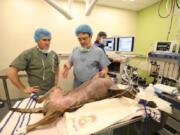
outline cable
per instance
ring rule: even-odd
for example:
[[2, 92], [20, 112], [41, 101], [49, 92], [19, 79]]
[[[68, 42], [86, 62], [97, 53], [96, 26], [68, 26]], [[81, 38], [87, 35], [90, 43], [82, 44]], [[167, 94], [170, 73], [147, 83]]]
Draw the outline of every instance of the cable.
[[[165, 0], [161, 0], [158, 8], [158, 15], [162, 18], [168, 18], [171, 14], [173, 9], [173, 5], [172, 1], [175, 1], [173, 0], [170, 2], [171, 3], [171, 7], [169, 13], [166, 13], [168, 14], [164, 16], [162, 15], [161, 15], [160, 11], [162, 4], [164, 1]], [[167, 2], [168, 2], [168, 1], [167, 0]]]
[[178, 8], [179, 9], [180, 9], [180, 5], [178, 1], [180, 1], [180, 0], [176, 0], [176, 4]]
[[169, 38], [171, 31], [174, 17], [175, 6], [176, 2], [175, 0], [172, 0], [172, 4], [171, 2], [172, 6], [172, 11], [170, 24], [167, 36], [167, 40], [168, 42]]
[[[167, 35], [167, 38], [166, 38], [168, 42], [171, 32], [173, 23], [175, 9], [177, 5], [178, 9], [180, 9], [179, 1], [180, 1], [180, 0], [170, 0], [166, 0], [166, 6], [165, 4], [167, 12], [167, 13], [168, 14], [163, 16], [160, 12], [161, 7], [164, 1], [165, 0], [161, 0], [158, 8], [158, 14], [160, 17], [161, 18], [167, 18], [171, 16], [171, 18], [169, 28]], [[170, 4], [170, 9], [169, 9], [168, 8]], [[169, 11], [168, 13], [168, 9]]]
[[179, 35], [180, 31], [180, 26], [177, 24], [180, 24], [180, 15], [179, 15], [177, 23], [176, 32], [176, 39], [177, 43], [180, 43], [180, 33]]
[[148, 130], [148, 122], [147, 124], [148, 120], [149, 116], [148, 118], [147, 107], [147, 100], [141, 99], [140, 99], [138, 103], [144, 106], [145, 115], [144, 122], [143, 135], [147, 135], [148, 131], [147, 128]]
[[167, 0], [166, 5], [166, 11], [169, 12], [169, 4], [171, 0]]

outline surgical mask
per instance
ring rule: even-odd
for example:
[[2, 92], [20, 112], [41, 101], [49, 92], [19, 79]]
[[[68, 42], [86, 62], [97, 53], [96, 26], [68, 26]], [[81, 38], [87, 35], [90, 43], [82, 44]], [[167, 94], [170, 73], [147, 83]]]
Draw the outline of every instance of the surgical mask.
[[106, 43], [107, 42], [103, 39], [101, 39], [100, 42], [101, 44], [105, 45]]
[[51, 52], [51, 48], [45, 49], [40, 49], [38, 46], [39, 51], [40, 51], [45, 54], [47, 54]]
[[79, 47], [80, 51], [84, 53], [89, 52], [90, 48], [85, 48], [81, 46]]

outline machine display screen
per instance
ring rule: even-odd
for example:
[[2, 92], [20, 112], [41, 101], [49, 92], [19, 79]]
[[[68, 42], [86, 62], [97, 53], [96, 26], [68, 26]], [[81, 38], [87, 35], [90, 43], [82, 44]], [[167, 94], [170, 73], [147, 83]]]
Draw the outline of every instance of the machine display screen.
[[104, 46], [105, 44], [104, 49], [106, 51], [114, 51], [115, 49], [115, 38], [107, 38], [106, 37], [105, 42]]
[[169, 51], [170, 49], [171, 42], [157, 42], [156, 51]]
[[134, 45], [134, 37], [119, 37], [118, 40], [117, 51], [124, 51], [129, 52], [133, 51]]

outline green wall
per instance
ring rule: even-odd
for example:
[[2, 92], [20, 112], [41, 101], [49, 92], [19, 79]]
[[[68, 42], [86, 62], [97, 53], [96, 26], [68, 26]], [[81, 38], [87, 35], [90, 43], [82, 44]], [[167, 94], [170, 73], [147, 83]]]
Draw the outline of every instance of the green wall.
[[[170, 21], [170, 17], [165, 19], [158, 16], [158, 10], [159, 2], [155, 4], [138, 12], [137, 27], [137, 35], [135, 45], [135, 51], [136, 53], [145, 54], [151, 50], [153, 49], [153, 45], [156, 41], [161, 40], [166, 40], [167, 35], [169, 27]], [[174, 25], [177, 23], [177, 19], [175, 19], [174, 18], [174, 22], [173, 27], [175, 27], [178, 25]], [[166, 9], [164, 5], [162, 9]], [[177, 16], [175, 17], [177, 18]]]
[[[155, 42], [160, 40], [165, 41], [166, 41], [167, 35], [169, 29], [170, 21], [171, 18], [160, 18], [158, 14], [158, 12], [159, 2], [158, 2], [149, 7], [146, 8], [138, 12], [137, 21], [137, 32], [135, 44], [135, 48], [134, 52], [139, 54], [143, 54], [147, 56], [147, 54], [148, 52], [153, 50], [154, 44]], [[147, 69], [140, 67], [140, 63], [145, 62], [142, 64], [147, 64], [147, 60], [145, 58], [143, 59], [137, 58], [135, 65], [131, 65], [133, 66], [137, 66], [138, 68], [139, 75], [143, 78], [146, 78], [148, 82], [149, 83], [153, 81], [152, 77], [149, 77], [149, 73], [148, 73]], [[170, 36], [169, 40], [173, 40], [174, 33], [176, 32], [176, 29], [179, 24], [178, 23], [178, 16], [180, 19], [180, 10], [178, 10], [178, 13], [179, 15], [176, 14], [174, 18], [172, 29], [172, 33]], [[165, 14], [165, 1], [162, 6], [163, 6], [161, 12]], [[133, 58], [132, 61], [135, 61]], [[180, 36], [180, 32], [179, 30], [179, 34]], [[179, 40], [178, 43], [180, 43]]]

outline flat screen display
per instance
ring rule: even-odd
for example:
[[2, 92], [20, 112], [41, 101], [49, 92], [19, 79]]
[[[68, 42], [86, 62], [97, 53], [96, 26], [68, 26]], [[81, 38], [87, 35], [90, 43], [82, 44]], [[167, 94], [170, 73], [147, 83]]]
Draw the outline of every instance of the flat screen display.
[[134, 37], [120, 37], [118, 38], [117, 51], [119, 51], [132, 52], [134, 48]]
[[103, 40], [105, 41], [104, 45], [104, 50], [107, 51], [114, 51], [115, 49], [115, 38], [107, 38]]

